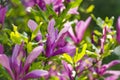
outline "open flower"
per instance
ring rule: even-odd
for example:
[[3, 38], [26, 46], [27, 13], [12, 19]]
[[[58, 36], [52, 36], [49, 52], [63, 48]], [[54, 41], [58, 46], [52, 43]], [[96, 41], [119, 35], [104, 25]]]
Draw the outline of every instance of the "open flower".
[[62, 61], [62, 63], [64, 67], [66, 75], [66, 77], [67, 75], [70, 80], [74, 80], [74, 77], [76, 73], [73, 73], [74, 70], [73, 69], [71, 65], [64, 61]]
[[45, 3], [48, 4], [52, 4], [53, 6], [53, 10], [58, 13], [59, 13], [65, 8], [64, 3], [63, 5], [64, 0], [45, 0]]
[[[29, 20], [28, 22], [28, 26], [32, 32], [34, 32], [38, 26], [36, 22], [32, 20]], [[35, 40], [39, 42], [41, 39], [42, 41], [42, 36], [40, 31], [39, 29], [35, 38]]]
[[[26, 55], [24, 50], [23, 48], [24, 44], [23, 43], [20, 45], [15, 45], [14, 49], [13, 50], [12, 57], [10, 57], [10, 58], [5, 55], [6, 54], [0, 54], [0, 64], [7, 70], [10, 75], [12, 79], [13, 80], [25, 80], [33, 78], [38, 78], [44, 76], [48, 74], [48, 72], [44, 70], [34, 70], [30, 72], [28, 72], [29, 68], [31, 64], [39, 55], [43, 50], [43, 46], [39, 46], [33, 49], [33, 50], [28, 56], [25, 60], [25, 62], [22, 61], [23, 58], [25, 58], [25, 54]], [[1, 50], [0, 52], [1, 53]]]
[[74, 42], [75, 44], [79, 44], [81, 41], [88, 26], [91, 20], [91, 17], [88, 17], [86, 21], [82, 21], [82, 20], [78, 22], [77, 23], [75, 27], [75, 35], [72, 28], [71, 26], [69, 30], [69, 35]]
[[45, 1], [43, 0], [22, 0], [23, 5], [27, 8], [32, 7], [37, 4], [42, 10], [45, 10], [46, 8]]
[[48, 32], [46, 46], [46, 51], [45, 55], [48, 57], [54, 56], [57, 55], [64, 53], [68, 53], [74, 49], [76, 47], [69, 45], [71, 44], [67, 44], [65, 40], [67, 32], [70, 26], [65, 26], [59, 33], [59, 35], [57, 29], [54, 28], [55, 22], [55, 20], [53, 19], [51, 20], [50, 21], [48, 25]]
[[110, 62], [110, 63], [102, 65], [102, 66], [97, 68], [96, 70], [99, 75], [103, 75], [107, 74], [106, 71], [108, 72], [110, 70], [106, 70], [108, 69], [113, 66], [114, 66], [118, 64], [120, 64], [120, 60], [114, 60]]
[[102, 38], [100, 39], [101, 43], [101, 45], [100, 54], [104, 53], [104, 46], [106, 39], [107, 34], [106, 36], [107, 32], [107, 27], [104, 27], [103, 30]]

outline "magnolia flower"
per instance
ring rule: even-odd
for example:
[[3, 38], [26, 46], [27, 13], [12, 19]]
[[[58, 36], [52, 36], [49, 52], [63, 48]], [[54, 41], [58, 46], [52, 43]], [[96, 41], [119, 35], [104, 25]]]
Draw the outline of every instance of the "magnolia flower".
[[36, 4], [43, 10], [47, 9], [46, 8], [46, 6], [44, 0], [22, 0], [23, 5], [27, 8], [32, 7]]
[[[120, 75], [119, 73], [120, 71], [110, 70], [108, 69], [111, 67], [115, 65], [120, 64], [120, 60], [115, 60], [111, 61], [111, 62], [107, 64], [103, 64], [102, 66], [102, 61], [100, 61], [95, 65], [97, 66], [91, 67], [93, 69], [89, 71], [92, 72], [92, 75], [95, 75], [93, 74], [101, 76], [110, 75], [106, 77], [105, 78], [104, 76], [105, 80], [109, 80], [109, 79], [112, 80], [116, 80]], [[96, 78], [94, 76], [90, 76], [91, 79], [92, 77], [92, 80]], [[111, 78], [112, 79], [110, 79], [110, 78]]]
[[48, 25], [48, 32], [46, 44], [46, 51], [45, 55], [48, 57], [54, 56], [57, 55], [64, 53], [68, 53], [74, 49], [76, 47], [69, 45], [71, 44], [67, 44], [65, 41], [66, 35], [69, 28], [69, 26], [66, 26], [58, 33], [57, 29], [54, 28], [55, 22], [55, 20], [53, 19], [51, 20], [50, 21]]
[[102, 37], [100, 41], [101, 41], [101, 45], [100, 54], [104, 53], [104, 45], [106, 40], [107, 28], [108, 27], [104, 27], [103, 32], [103, 33]]
[[65, 9], [64, 3], [63, 5], [64, 0], [44, 0], [46, 4], [52, 4], [53, 6], [53, 10], [58, 13], [61, 13], [59, 12], [63, 11], [64, 7]]
[[74, 42], [75, 44], [79, 44], [81, 41], [88, 26], [91, 20], [91, 17], [88, 17], [86, 21], [82, 21], [82, 20], [78, 22], [77, 23], [75, 27], [75, 35], [72, 28], [73, 27], [70, 27], [69, 32], [70, 33], [68, 33], [71, 38]]
[[106, 69], [108, 69], [113, 66], [119, 64], [120, 64], [120, 60], [114, 60], [110, 62], [110, 63], [102, 65], [102, 66], [97, 68], [96, 71], [99, 75], [105, 75], [106, 73], [106, 71], [110, 71]]
[[116, 37], [119, 44], [120, 42], [120, 17], [119, 15], [117, 22], [117, 27], [116, 25], [117, 32], [117, 36]]
[[[23, 47], [24, 44], [23, 43], [20, 45], [15, 45], [14, 49], [13, 50], [12, 57], [10, 57], [10, 58], [5, 55], [6, 54], [0, 54], [0, 64], [7, 70], [10, 75], [12, 79], [13, 80], [25, 80], [33, 78], [38, 78], [43, 76], [48, 75], [48, 72], [44, 70], [34, 70], [30, 72], [28, 72], [29, 68], [31, 64], [39, 55], [43, 50], [43, 46], [39, 46], [33, 49], [33, 50], [28, 56], [25, 60], [25, 62], [22, 61], [23, 58], [25, 58], [25, 54], [26, 55], [24, 50]], [[1, 46], [0, 48], [2, 49]], [[1, 53], [1, 50], [0, 52]]]
[[76, 8], [71, 8], [68, 12], [68, 14], [79, 14], [78, 10], [77, 12], [78, 8], [79, 7], [74, 7]]
[[4, 24], [5, 16], [7, 9], [7, 8], [2, 6], [1, 4], [0, 6], [0, 27]]
[[[28, 26], [32, 32], [35, 31], [38, 26], [36, 22], [32, 20], [29, 20], [28, 22]], [[42, 41], [42, 36], [40, 31], [40, 29], [37, 33], [35, 40], [39, 42], [41, 39]]]
[[112, 76], [108, 76], [107, 78], [104, 79], [107, 80], [117, 80], [118, 79], [120, 75], [120, 71], [116, 71], [111, 70], [107, 71], [106, 70], [105, 74], [108, 74]]
[[64, 67], [65, 71], [67, 75], [65, 76], [69, 76], [67, 77], [71, 80], [74, 80], [75, 74], [77, 74], [72, 72], [74, 71], [71, 65], [64, 61], [62, 61], [62, 63]]

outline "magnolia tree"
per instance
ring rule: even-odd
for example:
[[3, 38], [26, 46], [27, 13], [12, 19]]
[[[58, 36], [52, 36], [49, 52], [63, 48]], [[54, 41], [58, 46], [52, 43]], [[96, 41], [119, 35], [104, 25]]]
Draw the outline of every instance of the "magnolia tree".
[[[104, 21], [100, 18], [96, 18], [93, 14], [87, 17], [86, 20], [81, 20], [80, 15], [80, 5], [82, 0], [18, 0], [16, 4], [14, 0], [8, 1], [2, 0], [0, 6], [0, 72], [0, 79], [5, 80], [61, 80], [115, 80], [119, 79], [120, 74], [120, 70], [114, 70], [110, 67], [120, 64], [120, 59], [112, 60], [108, 63], [104, 63], [104, 59], [110, 55], [115, 54], [119, 54], [120, 32], [120, 16], [118, 19], [116, 25], [116, 29], [114, 28], [113, 23], [114, 17], [108, 18], [107, 16]], [[18, 7], [18, 13], [14, 13], [14, 10], [10, 8], [9, 2], [15, 7], [21, 6], [25, 12], [24, 16], [31, 15], [32, 17], [27, 17], [27, 22], [23, 19], [25, 23], [16, 24], [17, 26], [15, 26], [14, 21], [10, 20], [13, 27], [13, 30], [10, 29], [8, 24], [10, 16], [15, 16], [21, 13], [22, 13]], [[92, 11], [93, 5], [87, 8], [85, 12], [88, 13]], [[97, 29], [93, 29], [94, 25], [91, 24], [92, 21], [97, 24]], [[27, 26], [27, 30], [23, 31], [25, 26]], [[22, 24], [24, 24], [24, 27], [18, 27]]]

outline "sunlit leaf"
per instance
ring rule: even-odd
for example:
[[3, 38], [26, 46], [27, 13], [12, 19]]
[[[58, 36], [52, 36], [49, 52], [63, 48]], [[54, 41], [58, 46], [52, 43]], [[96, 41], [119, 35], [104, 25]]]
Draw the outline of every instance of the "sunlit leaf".
[[66, 60], [68, 62], [72, 64], [73, 62], [72, 57], [66, 53], [64, 53], [63, 56]]

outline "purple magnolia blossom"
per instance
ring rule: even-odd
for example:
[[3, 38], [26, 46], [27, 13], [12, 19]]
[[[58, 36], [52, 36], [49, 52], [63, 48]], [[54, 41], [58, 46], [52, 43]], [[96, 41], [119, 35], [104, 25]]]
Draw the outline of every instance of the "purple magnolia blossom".
[[64, 53], [68, 53], [75, 49], [75, 47], [70, 45], [71, 44], [67, 44], [65, 40], [66, 36], [67, 33], [70, 26], [65, 26], [59, 33], [58, 35], [58, 30], [54, 28], [55, 22], [55, 20], [53, 19], [51, 20], [50, 21], [48, 25], [48, 32], [46, 46], [46, 51], [45, 55], [48, 57], [54, 56]]
[[120, 42], [120, 17], [119, 15], [117, 22], [117, 27], [116, 25], [117, 32], [117, 36], [116, 37], [119, 44]]
[[[15, 45], [14, 49], [13, 50], [12, 57], [10, 57], [10, 58], [5, 55], [6, 54], [0, 54], [0, 64], [7, 70], [10, 75], [12, 79], [13, 80], [25, 80], [33, 78], [38, 78], [43, 76], [48, 75], [48, 72], [44, 70], [34, 70], [30, 72], [28, 72], [29, 68], [31, 64], [39, 55], [43, 50], [43, 46], [39, 46], [33, 49], [33, 51], [27, 56], [29, 57], [25, 57], [25, 55], [26, 55], [24, 50], [23, 48], [24, 44], [23, 43], [20, 45]], [[25, 62], [22, 61], [23, 58], [25, 58]], [[1, 53], [1, 50], [0, 52]]]
[[[120, 64], [120, 60], [114, 60], [110, 62], [110, 63], [102, 65], [101, 67], [99, 66], [96, 70], [99, 75], [105, 75], [105, 73], [107, 70], [108, 69], [111, 67], [115, 65]], [[108, 71], [109, 71], [110, 70], [108, 70]]]
[[101, 45], [100, 54], [104, 53], [104, 45], [106, 40], [107, 28], [108, 27], [104, 27], [103, 32], [103, 33], [102, 37], [100, 41], [101, 41]]
[[76, 8], [71, 8], [68, 12], [68, 14], [79, 14], [78, 10], [77, 12], [78, 8], [79, 7], [74, 7]]
[[92, 66], [93, 59], [86, 56], [85, 57], [84, 56], [85, 60], [81, 60], [76, 63], [78, 64], [76, 68], [78, 75], [79, 76], [83, 73], [86, 68], [92, 69], [88, 67]]
[[[105, 75], [111, 74], [110, 76], [107, 77], [105, 77], [105, 80], [109, 80], [110, 79], [110, 80], [116, 80], [120, 76], [120, 74], [118, 74], [119, 73], [119, 71], [112, 70], [112, 71], [111, 70], [108, 70], [111, 67], [115, 65], [120, 64], [120, 60], [113, 60], [113, 61], [111, 61], [110, 63], [102, 65], [102, 61], [98, 61], [98, 63], [96, 64], [96, 66], [91, 66], [91, 67], [88, 67], [88, 69], [90, 72], [89, 71], [90, 75], [88, 74], [89, 75], [89, 78], [90, 80], [96, 80], [96, 78], [93, 76], [95, 73], [96, 75], [103, 76]], [[90, 76], [90, 75], [92, 75]], [[111, 78], [111, 79], [110, 79]]]
[[107, 78], [104, 79], [107, 80], [117, 80], [118, 79], [120, 75], [120, 71], [114, 71], [116, 70], [112, 71], [114, 70], [108, 70], [110, 71], [106, 71], [105, 74], [108, 74], [112, 76], [108, 76]]
[[[66, 75], [66, 77], [67, 75], [70, 80], [74, 80], [74, 78], [73, 71], [74, 71], [71, 65], [64, 61], [62, 61], [62, 63], [64, 67]], [[74, 74], [76, 74], [75, 72]]]
[[22, 0], [23, 5], [27, 8], [28, 7], [32, 7], [37, 4], [42, 10], [46, 10], [46, 8], [45, 1], [43, 0]]
[[[68, 5], [71, 1], [72, 0], [45, 0], [45, 3], [48, 4], [52, 4], [53, 6], [54, 11], [58, 13], [58, 14], [64, 10], [65, 8], [64, 3], [63, 5], [64, 1], [66, 1]], [[71, 8], [68, 12], [68, 14], [79, 14], [77, 10], [78, 10], [78, 7], [74, 7], [76, 8]]]
[[45, 0], [45, 3], [48, 4], [52, 4], [53, 6], [54, 11], [58, 13], [60, 13], [65, 7], [63, 3], [65, 1], [61, 0]]
[[69, 30], [69, 35], [75, 43], [75, 44], [79, 44], [79, 41], [80, 43], [82, 39], [87, 28], [91, 20], [91, 17], [88, 17], [86, 21], [82, 21], [82, 20], [77, 23], [75, 27], [75, 35], [71, 26]]
[[1, 4], [0, 7], [0, 28], [2, 24], [3, 25], [4, 24], [5, 16], [7, 9], [7, 8], [2, 6]]
[[[32, 32], [35, 31], [38, 26], [36, 22], [32, 20], [29, 20], [28, 22], [28, 26]], [[42, 36], [40, 31], [39, 30], [36, 36], [35, 40], [39, 42], [41, 39], [42, 41]]]

